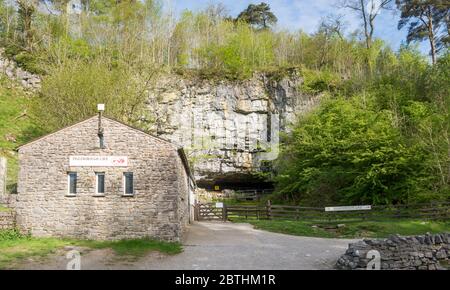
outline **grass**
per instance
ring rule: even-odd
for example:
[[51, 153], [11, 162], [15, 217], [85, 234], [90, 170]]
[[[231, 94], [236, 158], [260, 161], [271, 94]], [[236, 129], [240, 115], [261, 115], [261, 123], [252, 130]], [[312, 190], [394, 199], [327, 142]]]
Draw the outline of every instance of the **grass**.
[[74, 241], [74, 244], [80, 246], [85, 246], [89, 248], [98, 249], [112, 248], [118, 256], [123, 256], [142, 257], [150, 251], [157, 251], [168, 254], [172, 255], [180, 253], [183, 250], [180, 243], [167, 242], [146, 238], [142, 239], [136, 239], [113, 241], [96, 241], [88, 240]]
[[450, 221], [431, 221], [409, 220], [394, 220], [372, 221], [350, 221], [328, 222], [300, 221], [274, 220], [250, 220], [236, 219], [235, 222], [247, 222], [251, 224], [256, 228], [273, 232], [302, 236], [330, 238], [385, 238], [392, 234], [407, 235], [417, 235], [424, 234], [428, 232], [435, 233], [450, 232]]
[[12, 211], [11, 210], [11, 209], [4, 206], [0, 204], [0, 212]]
[[121, 240], [117, 241], [103, 241], [81, 240], [68, 239], [48, 238], [36, 238], [28, 236], [24, 236], [15, 230], [4, 230], [0, 232], [0, 269], [8, 268], [12, 268], [18, 263], [28, 258], [42, 258], [56, 252], [66, 246], [73, 246], [86, 247], [92, 249], [105, 249], [110, 248], [119, 256], [126, 256], [132, 258], [136, 258], [141, 257], [152, 251], [157, 251], [171, 255], [182, 252], [182, 248], [180, 243], [172, 243], [148, 239]]

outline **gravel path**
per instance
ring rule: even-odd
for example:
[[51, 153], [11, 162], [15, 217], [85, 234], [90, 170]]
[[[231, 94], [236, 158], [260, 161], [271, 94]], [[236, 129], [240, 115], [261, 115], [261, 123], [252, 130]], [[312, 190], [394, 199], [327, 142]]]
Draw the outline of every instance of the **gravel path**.
[[[265, 269], [269, 270], [296, 269], [332, 269], [338, 257], [344, 253], [349, 243], [355, 240], [312, 238], [287, 235], [252, 229], [252, 225], [246, 224], [211, 222], [200, 222], [190, 226], [184, 246], [184, 250], [181, 254], [170, 256], [154, 252], [138, 260], [132, 260], [116, 257], [111, 250], [98, 250], [88, 251], [81, 249], [81, 269], [191, 269], [195, 270], [214, 269], [226, 270]], [[64, 253], [70, 249], [66, 249], [42, 261], [36, 261], [30, 260], [26, 262], [19, 268], [26, 269], [66, 269], [67, 260]]]

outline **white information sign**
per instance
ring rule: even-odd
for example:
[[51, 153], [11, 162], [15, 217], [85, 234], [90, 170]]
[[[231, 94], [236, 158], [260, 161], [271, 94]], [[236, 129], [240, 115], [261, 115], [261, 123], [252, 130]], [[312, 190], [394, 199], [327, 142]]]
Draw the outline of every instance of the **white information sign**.
[[223, 203], [221, 202], [216, 202], [216, 208], [223, 208]]
[[358, 206], [347, 206], [329, 207], [325, 207], [325, 211], [348, 211], [365, 210], [371, 210], [371, 205], [360, 205]]
[[124, 167], [128, 166], [128, 160], [126, 156], [70, 156], [69, 163], [70, 166], [87, 166], [98, 167], [102, 166], [107, 167]]

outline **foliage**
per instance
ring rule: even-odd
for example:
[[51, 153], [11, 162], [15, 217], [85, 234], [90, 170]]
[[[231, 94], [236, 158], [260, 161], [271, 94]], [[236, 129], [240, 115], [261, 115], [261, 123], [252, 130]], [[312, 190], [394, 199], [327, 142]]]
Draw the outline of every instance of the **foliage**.
[[15, 240], [23, 239], [27, 238], [27, 236], [23, 234], [17, 229], [12, 229], [8, 230], [0, 230], [0, 241], [4, 241]]
[[289, 196], [303, 203], [313, 204], [319, 202], [323, 204], [343, 203], [362, 204], [396, 203], [408, 200], [410, 192], [416, 189], [411, 187], [418, 183], [421, 171], [421, 166], [425, 153], [414, 146], [409, 146], [402, 141], [399, 134], [392, 125], [392, 115], [387, 111], [376, 112], [363, 107], [358, 107], [357, 98], [352, 102], [339, 99], [325, 102], [316, 113], [300, 121], [286, 145], [283, 155], [279, 162], [279, 194]]
[[0, 77], [0, 156], [6, 156], [8, 164], [7, 185], [7, 189], [10, 193], [15, 191], [18, 171], [17, 155], [13, 151], [16, 147], [42, 134], [42, 129], [38, 128], [34, 120], [30, 116], [30, 106], [29, 104], [30, 98], [22, 88], [13, 82], [4, 77]]
[[336, 74], [326, 70], [319, 71], [315, 70], [308, 70], [306, 69], [302, 71], [303, 82], [299, 89], [304, 92], [310, 94], [316, 94], [321, 93], [326, 91], [331, 92], [335, 92], [341, 86], [341, 81], [340, 77]]
[[137, 76], [127, 68], [121, 66], [113, 68], [109, 68], [99, 61], [87, 62], [80, 60], [68, 60], [62, 65], [51, 68], [49, 75], [43, 81], [40, 96], [33, 100], [32, 112], [42, 127], [48, 130], [53, 130], [73, 123], [96, 114], [96, 104], [103, 103], [108, 107], [108, 115], [130, 124], [138, 124], [146, 115], [143, 104], [146, 99], [144, 91], [148, 87], [142, 87], [143, 83], [151, 81], [154, 75], [154, 71], [144, 72], [146, 75]]
[[[290, 135], [285, 138], [281, 156], [277, 163], [277, 186], [276, 199], [306, 204], [384, 204], [407, 203], [437, 199], [448, 199], [450, 191], [449, 126], [449, 93], [450, 85], [448, 76], [449, 66], [448, 55], [443, 56], [436, 66], [430, 66], [418, 53], [407, 49], [400, 52], [397, 58], [388, 63], [377, 63], [377, 72], [361, 90], [356, 90], [349, 96], [344, 84], [329, 91], [335, 95], [324, 102], [316, 111], [298, 121]], [[311, 84], [315, 84], [321, 74], [315, 72], [314, 77], [307, 76], [303, 86], [311, 91]], [[326, 86], [318, 87], [326, 90]], [[346, 97], [340, 97], [343, 93]]]

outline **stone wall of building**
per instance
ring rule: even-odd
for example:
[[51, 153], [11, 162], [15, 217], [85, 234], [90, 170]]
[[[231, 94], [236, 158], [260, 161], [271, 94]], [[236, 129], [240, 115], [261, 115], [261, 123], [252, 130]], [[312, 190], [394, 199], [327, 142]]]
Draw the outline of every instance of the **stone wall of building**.
[[13, 61], [7, 58], [4, 54], [4, 49], [0, 47], [0, 72], [3, 72], [7, 77], [20, 83], [24, 88], [31, 89], [39, 89], [41, 84], [41, 79], [39, 76], [26, 71], [21, 68]]
[[450, 233], [444, 233], [442, 234], [428, 234], [424, 235], [403, 237], [396, 235], [392, 236], [387, 239], [368, 239], [355, 243], [350, 244], [348, 249], [345, 254], [341, 256], [337, 262], [337, 268], [349, 270], [358, 269], [366, 269], [369, 259], [366, 254], [371, 250], [377, 250], [380, 254], [381, 261], [380, 268], [383, 270], [395, 270], [399, 269], [420, 270], [430, 270], [443, 269], [438, 261], [449, 261], [450, 257]]
[[13, 229], [15, 226], [15, 214], [13, 210], [5, 210], [7, 211], [0, 210], [0, 230], [2, 230]]
[[177, 202], [179, 206], [177, 208], [177, 218], [179, 219], [181, 226], [182, 236], [187, 231], [187, 226], [190, 222], [190, 207], [190, 179], [189, 181], [190, 176], [187, 173], [185, 166], [180, 158], [176, 158], [177, 174], [178, 177], [176, 185], [177, 185]]
[[3, 205], [8, 207], [14, 210], [17, 202], [18, 196], [17, 194], [6, 193], [1, 195], [0, 196], [0, 205]]
[[[97, 132], [98, 117], [94, 117], [19, 148], [19, 162], [18, 201], [16, 206], [18, 226], [36, 236], [55, 236], [94, 239], [115, 239], [151, 237], [172, 241], [180, 241], [186, 226], [186, 197], [187, 178], [176, 146], [167, 141], [154, 137], [110, 119], [103, 118], [104, 137], [106, 148], [100, 150]], [[84, 156], [128, 156], [128, 167], [69, 167], [69, 159], [71, 155]], [[133, 172], [135, 195], [126, 197], [123, 192], [123, 172]], [[67, 173], [72, 171], [78, 174], [77, 192], [75, 196], [68, 195], [68, 180]], [[95, 194], [96, 172], [104, 172], [106, 193], [101, 196]]]

